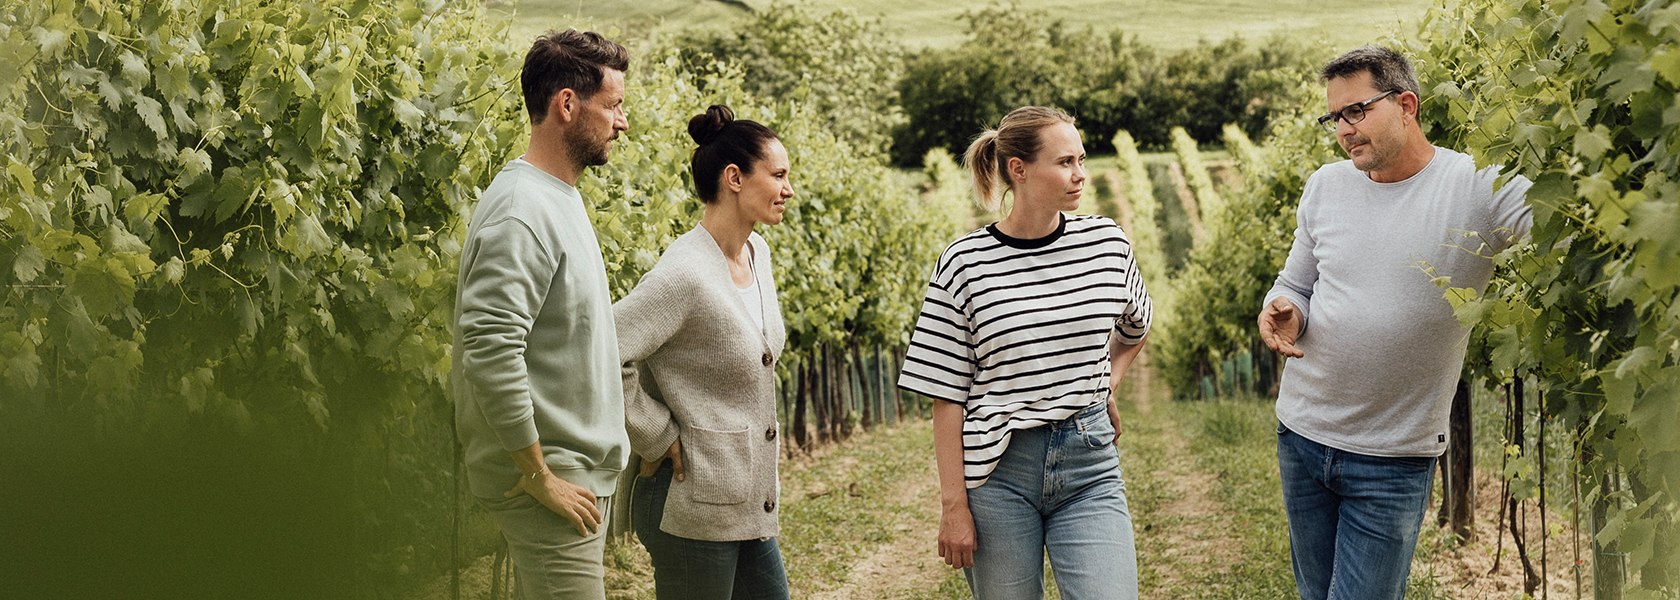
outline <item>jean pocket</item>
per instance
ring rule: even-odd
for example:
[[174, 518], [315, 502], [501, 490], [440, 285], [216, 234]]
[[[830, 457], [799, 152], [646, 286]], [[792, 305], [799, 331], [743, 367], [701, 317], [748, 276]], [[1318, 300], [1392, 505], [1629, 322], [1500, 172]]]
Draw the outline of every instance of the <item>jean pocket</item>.
[[1110, 446], [1115, 440], [1116, 432], [1106, 410], [1085, 411], [1077, 416], [1080, 431], [1087, 445], [1092, 448], [1104, 448]]
[[[669, 458], [662, 458], [655, 470], [644, 475], [641, 471], [641, 464], [637, 465], [636, 480], [643, 481], [651, 480], [660, 476], [662, 472], [669, 471], [673, 469]], [[638, 463], [643, 459], [637, 458]]]
[[1400, 456], [1394, 457], [1383, 457], [1384, 460], [1394, 467], [1404, 470], [1425, 471], [1433, 471], [1437, 461], [1437, 457]]
[[745, 502], [749, 498], [754, 470], [751, 430], [721, 431], [689, 426], [684, 428], [681, 435], [685, 457], [685, 478], [674, 485], [687, 487], [688, 497], [697, 503], [730, 505]]
[[1275, 433], [1280, 436], [1291, 432], [1289, 429], [1279, 421], [1276, 423]]

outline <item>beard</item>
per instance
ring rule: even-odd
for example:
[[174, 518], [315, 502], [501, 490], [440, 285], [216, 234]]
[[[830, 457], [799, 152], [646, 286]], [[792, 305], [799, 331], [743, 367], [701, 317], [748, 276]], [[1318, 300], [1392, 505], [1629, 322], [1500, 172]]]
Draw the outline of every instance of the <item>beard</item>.
[[596, 139], [591, 137], [587, 132], [575, 129], [567, 133], [565, 141], [568, 151], [578, 162], [582, 166], [587, 167], [600, 166], [608, 163], [612, 138], [617, 136], [615, 131], [613, 135]]
[[[1350, 156], [1355, 167], [1359, 170], [1365, 172], [1379, 171], [1391, 163], [1397, 150], [1396, 146], [1388, 143], [1384, 140], [1376, 140], [1366, 136], [1358, 136], [1349, 141], [1349, 147], [1365, 144], [1364, 153], [1359, 156]], [[1344, 148], [1345, 152], [1349, 148]]]

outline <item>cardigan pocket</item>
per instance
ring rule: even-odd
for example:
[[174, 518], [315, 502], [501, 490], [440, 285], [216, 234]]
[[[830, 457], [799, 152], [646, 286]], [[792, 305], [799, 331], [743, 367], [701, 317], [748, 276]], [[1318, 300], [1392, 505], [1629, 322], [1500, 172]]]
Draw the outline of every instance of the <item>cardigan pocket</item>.
[[751, 430], [721, 431], [689, 426], [682, 431], [683, 445], [687, 458], [685, 483], [689, 489], [689, 498], [697, 503], [728, 505], [737, 504], [748, 501], [751, 490], [753, 467], [753, 454]]

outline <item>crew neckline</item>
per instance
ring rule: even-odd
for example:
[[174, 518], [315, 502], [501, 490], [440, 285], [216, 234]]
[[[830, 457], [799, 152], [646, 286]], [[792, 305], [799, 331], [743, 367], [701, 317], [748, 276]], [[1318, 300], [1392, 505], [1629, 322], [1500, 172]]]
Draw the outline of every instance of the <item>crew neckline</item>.
[[993, 223], [987, 226], [987, 232], [1004, 245], [1019, 249], [1037, 249], [1050, 245], [1064, 235], [1067, 221], [1067, 216], [1063, 213], [1058, 213], [1058, 223], [1054, 231], [1045, 236], [1037, 238], [1018, 238], [1010, 236], [1002, 232], [997, 223]]
[[1442, 157], [1443, 149], [1432, 144], [1431, 147], [1433, 151], [1429, 162], [1417, 172], [1402, 180], [1390, 182], [1379, 182], [1371, 178], [1369, 173], [1364, 171], [1358, 171], [1365, 181], [1380, 188], [1401, 187], [1421, 179], [1424, 174], [1429, 172]]

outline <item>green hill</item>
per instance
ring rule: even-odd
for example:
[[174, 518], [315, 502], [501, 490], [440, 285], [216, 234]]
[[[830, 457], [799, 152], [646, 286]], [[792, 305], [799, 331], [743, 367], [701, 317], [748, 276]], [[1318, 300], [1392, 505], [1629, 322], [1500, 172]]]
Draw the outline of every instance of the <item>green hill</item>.
[[[1218, 41], [1237, 34], [1254, 41], [1279, 32], [1342, 48], [1378, 40], [1422, 17], [1431, 0], [1372, 2], [1365, 0], [1182, 0], [1170, 2], [1147, 0], [1038, 0], [1020, 3], [1023, 8], [1043, 11], [1079, 29], [1087, 25], [1102, 31], [1120, 28], [1161, 49], [1192, 47], [1199, 39]], [[492, 6], [514, 17], [511, 36], [522, 41], [544, 30], [582, 21], [602, 30], [637, 31], [655, 26], [675, 29], [727, 27], [754, 10], [769, 10], [772, 0], [510, 0]], [[818, 11], [850, 9], [865, 17], [881, 16], [883, 26], [910, 47], [938, 47], [955, 45], [963, 39], [962, 13], [996, 4], [996, 0], [950, 0], [934, 3], [893, 0], [783, 0]]]

